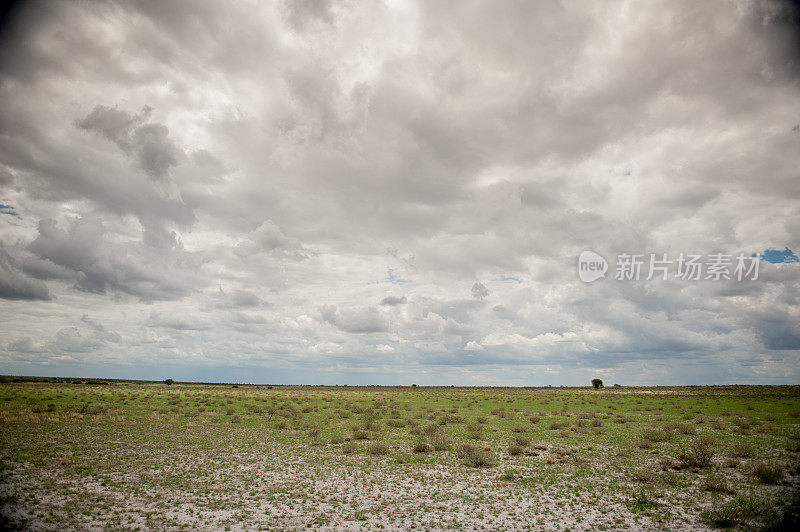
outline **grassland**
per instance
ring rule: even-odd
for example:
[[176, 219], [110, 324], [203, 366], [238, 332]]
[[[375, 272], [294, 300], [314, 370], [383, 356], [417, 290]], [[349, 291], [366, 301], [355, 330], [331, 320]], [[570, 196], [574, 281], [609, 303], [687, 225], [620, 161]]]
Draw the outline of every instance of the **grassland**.
[[222, 386], [81, 382], [0, 383], [0, 528], [55, 529], [340, 529], [551, 529], [564, 530], [764, 528], [783, 529], [796, 522], [800, 445], [800, 387], [683, 387], [579, 389]]

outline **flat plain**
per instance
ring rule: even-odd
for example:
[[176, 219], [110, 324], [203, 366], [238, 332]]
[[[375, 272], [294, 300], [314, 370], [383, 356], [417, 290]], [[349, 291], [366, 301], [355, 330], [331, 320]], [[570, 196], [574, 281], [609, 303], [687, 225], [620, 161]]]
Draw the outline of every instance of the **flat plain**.
[[800, 450], [800, 386], [541, 388], [240, 386], [66, 380], [62, 382], [7, 382], [0, 384], [0, 527], [39, 530], [238, 529], [493, 529], [598, 530], [639, 529], [789, 529], [797, 523]]

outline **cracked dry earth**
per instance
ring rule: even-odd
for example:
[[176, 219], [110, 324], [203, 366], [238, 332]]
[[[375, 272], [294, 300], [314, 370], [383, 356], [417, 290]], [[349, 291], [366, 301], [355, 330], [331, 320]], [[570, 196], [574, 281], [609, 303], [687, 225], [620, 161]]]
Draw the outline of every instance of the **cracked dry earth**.
[[[69, 529], [357, 529], [543, 529], [547, 530], [710, 529], [728, 525], [712, 510], [732, 506], [732, 526], [750, 529], [790, 522], [792, 493], [797, 488], [798, 392], [797, 387], [680, 389], [653, 394], [652, 390], [396, 388], [251, 387], [120, 384], [94, 386], [67, 384], [4, 384], [0, 386], [0, 494], [4, 527], [38, 530]], [[712, 455], [708, 465], [687, 465], [685, 454], [702, 437], [709, 437]], [[752, 473], [759, 464], [775, 465], [780, 477], [765, 481]], [[490, 463], [474, 465], [464, 444], [483, 452]], [[747, 501], [768, 501], [748, 510]]]

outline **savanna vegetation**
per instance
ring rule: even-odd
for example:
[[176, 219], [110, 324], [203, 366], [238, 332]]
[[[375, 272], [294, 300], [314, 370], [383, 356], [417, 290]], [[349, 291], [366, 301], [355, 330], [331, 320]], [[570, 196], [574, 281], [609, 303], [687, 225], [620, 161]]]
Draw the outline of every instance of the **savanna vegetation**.
[[194, 527], [219, 529], [382, 528], [444, 528], [606, 530], [629, 528], [714, 529], [785, 529], [797, 522], [800, 443], [800, 387], [497, 388], [222, 386], [89, 380], [10, 382], [0, 382], [0, 528], [69, 529], [177, 529]]

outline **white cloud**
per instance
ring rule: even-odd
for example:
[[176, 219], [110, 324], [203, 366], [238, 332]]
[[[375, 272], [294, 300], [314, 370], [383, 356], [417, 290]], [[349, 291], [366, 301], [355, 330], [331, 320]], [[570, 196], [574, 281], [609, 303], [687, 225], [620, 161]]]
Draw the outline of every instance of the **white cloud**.
[[799, 181], [800, 153], [796, 7], [779, 1], [736, 3], [660, 2], [635, 8], [614, 2], [579, 8], [563, 3], [472, 3], [455, 8], [427, 2], [225, 4], [208, 0], [186, 6], [158, 3], [55, 3], [25, 6], [1, 38], [0, 67], [0, 296], [5, 318], [0, 325], [0, 359], [9, 371], [114, 372], [161, 378], [160, 366], [190, 376], [231, 375], [243, 368], [263, 382], [372, 382], [555, 384], [585, 382], [588, 372], [627, 382], [796, 382], [800, 344], [797, 265], [764, 265], [759, 282], [580, 282], [573, 268], [585, 248], [601, 253], [758, 252], [770, 247], [800, 249]]

